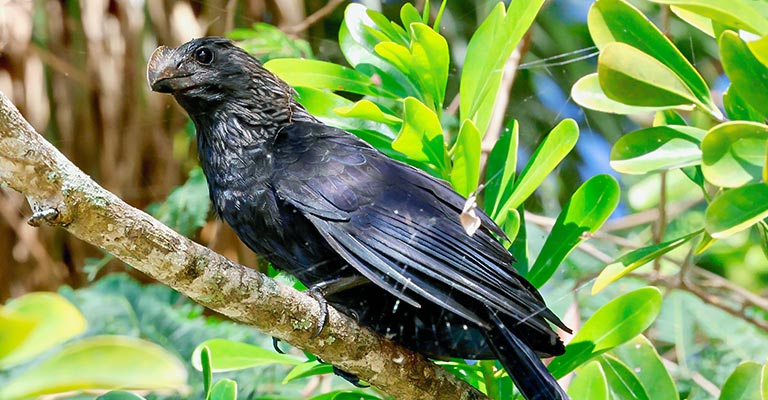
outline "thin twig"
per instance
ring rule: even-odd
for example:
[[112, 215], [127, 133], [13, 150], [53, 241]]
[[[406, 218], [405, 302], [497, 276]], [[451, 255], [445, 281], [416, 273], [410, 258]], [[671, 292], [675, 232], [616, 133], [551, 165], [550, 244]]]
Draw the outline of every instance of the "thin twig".
[[286, 33], [295, 35], [306, 30], [311, 26], [332, 13], [335, 9], [347, 0], [330, 0], [327, 4], [316, 11], [307, 17], [301, 22], [297, 24], [283, 28], [282, 30]]

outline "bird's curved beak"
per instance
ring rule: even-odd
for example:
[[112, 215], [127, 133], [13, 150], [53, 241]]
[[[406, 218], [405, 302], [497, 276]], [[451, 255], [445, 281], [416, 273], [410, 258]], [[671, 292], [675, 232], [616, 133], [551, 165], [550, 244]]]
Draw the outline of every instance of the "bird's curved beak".
[[147, 68], [147, 78], [150, 88], [154, 91], [162, 93], [173, 93], [187, 88], [193, 85], [191, 77], [192, 74], [182, 70], [180, 67], [176, 49], [165, 46], [160, 46], [154, 51], [150, 57]]

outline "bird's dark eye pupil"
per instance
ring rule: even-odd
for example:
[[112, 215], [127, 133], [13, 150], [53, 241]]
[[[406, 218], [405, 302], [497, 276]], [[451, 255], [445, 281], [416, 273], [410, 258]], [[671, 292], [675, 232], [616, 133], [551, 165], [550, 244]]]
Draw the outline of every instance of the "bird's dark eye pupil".
[[205, 64], [209, 64], [213, 61], [214, 55], [213, 57], [213, 53], [210, 49], [206, 48], [201, 48], [196, 51], [195, 56], [196, 60], [200, 63]]

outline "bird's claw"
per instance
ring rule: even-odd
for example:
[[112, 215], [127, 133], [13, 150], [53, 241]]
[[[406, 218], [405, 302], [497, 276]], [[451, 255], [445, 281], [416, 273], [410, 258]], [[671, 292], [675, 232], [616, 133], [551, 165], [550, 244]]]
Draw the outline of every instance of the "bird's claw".
[[281, 339], [274, 337], [272, 337], [272, 341], [273, 347], [276, 352], [280, 354], [287, 354], [279, 347], [279, 343], [281, 342]]
[[367, 388], [371, 386], [362, 382], [357, 376], [347, 372], [340, 369], [333, 365], [333, 370], [334, 374], [344, 379], [354, 386], [360, 388]]
[[323, 290], [317, 287], [313, 287], [309, 289], [308, 293], [311, 297], [317, 301], [320, 307], [320, 316], [315, 330], [310, 337], [313, 339], [319, 336], [326, 324], [328, 320], [328, 305], [327, 301], [324, 296]]

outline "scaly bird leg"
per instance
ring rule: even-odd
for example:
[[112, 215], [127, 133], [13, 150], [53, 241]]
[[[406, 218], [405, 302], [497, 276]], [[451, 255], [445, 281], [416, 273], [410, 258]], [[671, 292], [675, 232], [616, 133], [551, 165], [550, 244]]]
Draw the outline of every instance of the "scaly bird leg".
[[328, 319], [328, 303], [325, 297], [370, 282], [368, 279], [360, 275], [347, 276], [317, 283], [311, 286], [307, 293], [319, 303], [321, 311], [320, 318], [316, 329], [311, 338], [317, 337], [322, 331]]

